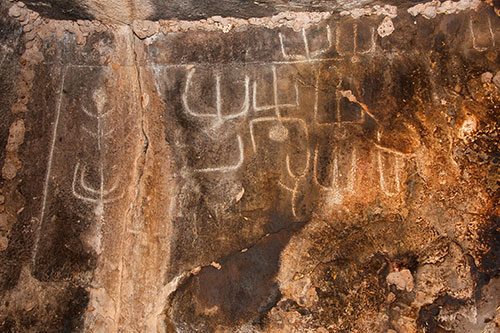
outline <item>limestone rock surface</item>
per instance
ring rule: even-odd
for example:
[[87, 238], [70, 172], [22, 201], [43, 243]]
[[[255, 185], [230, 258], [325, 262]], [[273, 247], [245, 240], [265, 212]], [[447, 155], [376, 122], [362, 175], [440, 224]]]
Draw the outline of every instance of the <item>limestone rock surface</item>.
[[[133, 24], [109, 23], [79, 14], [79, 20], [58, 20], [38, 14], [35, 0], [25, 4], [0, 3], [0, 315], [0, 332], [491, 332], [498, 330], [499, 127], [500, 87], [495, 83], [500, 69], [500, 19], [487, 3], [429, 17], [408, 12], [415, 2], [398, 5], [397, 15], [342, 13], [279, 14], [262, 18], [212, 18], [201, 21], [138, 21]], [[66, 19], [76, 13], [70, 1], [56, 1]], [[392, 33], [379, 34], [379, 26], [390, 17]]]

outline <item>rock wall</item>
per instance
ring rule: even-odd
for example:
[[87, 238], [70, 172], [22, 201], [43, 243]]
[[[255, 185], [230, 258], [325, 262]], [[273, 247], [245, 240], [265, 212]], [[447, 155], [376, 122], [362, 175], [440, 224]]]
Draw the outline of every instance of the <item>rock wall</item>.
[[137, 21], [130, 25], [103, 24], [99, 21], [59, 21], [43, 18], [20, 4], [1, 3], [0, 38], [0, 131], [2, 179], [0, 186], [0, 330], [8, 332], [74, 331], [111, 332], [494, 332], [498, 327], [498, 108], [500, 104], [500, 22], [491, 7], [472, 1], [469, 6], [446, 8], [431, 2], [423, 7], [379, 7], [336, 14], [298, 13], [250, 20], [213, 18], [197, 22], [167, 21]]

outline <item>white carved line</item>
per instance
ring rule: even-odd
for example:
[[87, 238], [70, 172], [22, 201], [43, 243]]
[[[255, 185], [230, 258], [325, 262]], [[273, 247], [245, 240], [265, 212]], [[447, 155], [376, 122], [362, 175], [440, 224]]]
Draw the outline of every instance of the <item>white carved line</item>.
[[[359, 47], [357, 39], [358, 39], [358, 24], [354, 22], [353, 27], [353, 50], [352, 54], [367, 54], [375, 51], [376, 47], [376, 39], [375, 28], [372, 27], [370, 28], [371, 32], [370, 44], [371, 44], [369, 49], [364, 51], [358, 51]], [[340, 39], [340, 29], [336, 29], [335, 46], [337, 53], [341, 56], [345, 56], [351, 52], [345, 52], [341, 50]]]
[[[482, 52], [487, 50], [490, 47], [482, 47], [477, 45], [477, 43], [475, 31], [473, 21], [471, 16], [469, 19], [469, 25], [473, 47], [476, 51]], [[488, 27], [491, 40], [491, 46], [495, 47], [495, 38], [491, 22], [490, 17], [485, 18], [487, 19]]]
[[357, 54], [367, 54], [372, 52], [375, 51], [376, 46], [375, 35], [375, 28], [371, 27], [370, 29], [371, 33], [370, 40], [370, 48], [364, 51], [358, 51], [358, 24], [355, 24], [354, 29], [354, 53]]
[[291, 188], [287, 186], [280, 181], [278, 184], [284, 189], [289, 192], [291, 193], [291, 206], [292, 214], [295, 218], [296, 217], [298, 216], [297, 212], [296, 203], [296, 198], [298, 193], [299, 193], [298, 189], [299, 183], [300, 182], [296, 181], [293, 188]]
[[230, 172], [238, 170], [243, 164], [244, 162], [244, 146], [242, 138], [240, 135], [237, 135], [238, 146], [239, 152], [239, 158], [237, 162], [235, 164], [231, 165], [216, 167], [199, 169], [195, 169], [195, 172], [205, 173], [218, 172]]
[[397, 195], [400, 191], [400, 158], [396, 156], [394, 158], [394, 169], [395, 177], [394, 181], [395, 187], [395, 191], [391, 191], [388, 189], [387, 182], [384, 169], [385, 167], [383, 161], [382, 152], [379, 150], [377, 153], [377, 161], [379, 173], [379, 182], [380, 188], [384, 194], [388, 196], [392, 196]]
[[111, 110], [103, 113], [100, 112], [103, 111], [99, 109], [97, 114], [92, 113], [84, 106], [83, 105], [82, 110], [83, 112], [90, 117], [94, 118], [95, 119], [102, 119], [106, 117], [110, 114], [111, 114]]
[[[341, 135], [341, 137], [346, 137], [348, 128], [347, 129], [346, 125], [360, 125], [365, 123], [367, 114], [371, 118], [378, 124], [378, 121], [365, 104], [358, 101], [356, 97], [352, 93], [350, 90], [346, 90], [336, 91], [336, 99], [337, 103], [336, 114], [336, 121], [327, 123], [320, 123], [318, 120], [319, 107], [320, 79], [321, 71], [317, 71], [315, 89], [315, 100], [313, 112], [313, 122], [314, 126], [332, 127], [343, 130], [344, 134]], [[343, 97], [347, 98], [350, 102], [358, 104], [361, 108], [361, 114], [359, 119], [354, 121], [345, 121], [341, 120], [340, 102]], [[342, 81], [340, 81], [338, 86], [341, 86]]]
[[386, 147], [382, 146], [378, 143], [373, 142], [374, 146], [380, 151], [384, 152], [397, 156], [401, 158], [410, 158], [414, 156], [414, 154], [411, 154], [403, 153], [399, 151]]
[[[109, 196], [114, 193], [118, 187], [117, 183], [113, 184], [110, 189], [105, 189], [104, 162], [103, 152], [104, 150], [104, 144], [103, 139], [111, 135], [115, 129], [113, 128], [105, 132], [104, 130], [105, 126], [104, 121], [105, 117], [111, 114], [112, 110], [104, 112], [104, 108], [106, 103], [106, 97], [103, 90], [100, 89], [94, 93], [93, 98], [96, 104], [97, 112], [95, 113], [90, 112], [86, 107], [82, 107], [82, 111], [88, 116], [97, 120], [97, 131], [91, 130], [84, 126], [81, 127], [90, 136], [96, 139], [99, 156], [99, 188], [95, 189], [88, 185], [85, 180], [86, 169], [84, 165], [81, 169], [80, 162], [76, 163], [72, 184], [72, 192], [75, 197], [85, 202], [96, 204], [96, 208], [95, 213], [102, 218], [104, 213], [104, 205], [118, 200], [123, 197], [123, 193], [114, 197]], [[79, 192], [83, 189], [83, 193]]]
[[[342, 59], [338, 55], [333, 57], [323, 58], [317, 58], [300, 60], [278, 61], [271, 61], [264, 63], [261, 61], [251, 61], [245, 62], [245, 66], [256, 65], [254, 66], [271, 65], [277, 66], [284, 65], [309, 64], [318, 64], [332, 62], [336, 62]], [[157, 64], [149, 65], [149, 67], [156, 68], [180, 68], [188, 70], [192, 69], [192, 68], [200, 65], [200, 63], [186, 63], [184, 64]], [[405, 52], [401, 51], [401, 54], [406, 54]]]
[[187, 74], [184, 91], [182, 95], [182, 100], [183, 106], [186, 112], [193, 117], [202, 118], [215, 119], [214, 126], [219, 126], [225, 121], [244, 116], [248, 113], [250, 102], [250, 79], [246, 74], [244, 86], [245, 91], [243, 104], [239, 112], [234, 114], [224, 115], [222, 113], [223, 108], [222, 104], [221, 87], [221, 79], [220, 74], [215, 74], [216, 100], [216, 113], [214, 114], [196, 112], [189, 106], [188, 98], [192, 83], [192, 79], [196, 69], [192, 67]]
[[306, 29], [303, 28], [301, 31], [304, 47], [304, 55], [290, 55], [286, 52], [285, 39], [284, 35], [280, 31], [279, 36], [281, 51], [283, 58], [289, 60], [291, 59], [296, 60], [303, 60], [310, 61], [323, 54], [331, 48], [333, 43], [332, 44], [331, 30], [330, 26], [326, 26], [326, 33], [327, 37], [328, 45], [327, 47], [316, 51], [311, 52], [309, 42], [309, 38], [308, 38]]
[[[98, 194], [104, 196], [106, 196], [110, 194], [115, 191], [118, 185], [116, 181], [109, 190], [96, 190], [90, 187], [85, 180], [86, 169], [84, 165], [81, 172], [80, 173], [80, 184], [83, 189], [93, 194]], [[77, 163], [76, 169], [79, 169], [79, 163]], [[75, 170], [76, 173], [78, 173], [78, 170]]]
[[255, 80], [253, 83], [253, 108], [255, 112], [271, 110], [275, 110], [276, 117], [281, 117], [280, 109], [285, 108], [295, 108], [299, 106], [299, 91], [297, 82], [294, 84], [295, 96], [295, 104], [286, 103], [281, 105], [279, 102], [278, 82], [277, 71], [276, 66], [272, 66], [273, 80], [273, 100], [274, 104], [272, 105], [258, 106], [257, 89], [257, 83]]
[[[88, 127], [82, 126], [82, 129], [91, 137], [95, 139], [98, 139], [99, 137], [98, 133], [87, 128]], [[102, 134], [104, 138], [105, 137], [110, 137], [115, 131], [115, 129], [113, 128], [108, 131]]]
[[312, 56], [311, 58], [315, 58], [323, 54], [331, 49], [333, 45], [333, 41], [332, 36], [331, 29], [329, 25], [327, 25], [326, 28], [327, 37], [328, 45], [327, 47], [316, 51], [311, 52]]
[[488, 19], [488, 26], [492, 42], [492, 46], [495, 47], [496, 45], [495, 36], [492, 26], [491, 22], [491, 18], [489, 16]]
[[54, 153], [57, 136], [57, 132], [59, 124], [64, 85], [65, 83], [67, 71], [67, 67], [63, 67], [61, 83], [59, 90], [55, 119], [53, 127], [52, 140], [51, 139], [49, 154], [47, 164], [47, 169], [45, 177], [41, 210], [37, 228], [33, 247], [32, 258], [32, 265], [34, 265], [38, 251], [39, 244], [41, 236], [41, 230], [42, 224], [44, 220], [47, 201], [49, 184], [51, 175], [53, 160]]
[[228, 120], [237, 118], [244, 115], [248, 113], [249, 107], [249, 88], [250, 80], [248, 76], [245, 76], [245, 88], [244, 101], [242, 106], [240, 112], [235, 114], [231, 114], [224, 116], [222, 114], [222, 101], [220, 85], [220, 75], [216, 75], [216, 96], [217, 114], [219, 120]]
[[[257, 153], [258, 149], [255, 138], [254, 127], [261, 123], [271, 122], [280, 124], [282, 127], [284, 123], [298, 124], [303, 130], [305, 134], [306, 147], [308, 146], [309, 138], [308, 130], [306, 122], [299, 118], [283, 118], [279, 115], [279, 109], [276, 116], [270, 117], [265, 117], [254, 119], [249, 122], [249, 127], [251, 140], [254, 153]], [[293, 189], [287, 186], [280, 181], [279, 185], [292, 194], [292, 212], [294, 217], [297, 217], [296, 204], [296, 199], [298, 192], [299, 183], [307, 174], [307, 170], [309, 169], [310, 157], [309, 149], [306, 150], [306, 163], [303, 171], [299, 175], [295, 175], [292, 170], [290, 164], [290, 157], [288, 153], [286, 156], [286, 166], [288, 174], [295, 182]], [[275, 95], [275, 102], [276, 100], [277, 92]]]
[[287, 171], [290, 177], [295, 181], [293, 189], [285, 185], [280, 181], [279, 185], [292, 194], [291, 202], [292, 210], [292, 214], [294, 217], [298, 217], [296, 204], [297, 194], [299, 193], [298, 189], [300, 184], [300, 181], [305, 178], [309, 169], [310, 165], [310, 160], [311, 156], [309, 149], [307, 149], [306, 154], [306, 163], [304, 168], [302, 172], [297, 176], [292, 172], [290, 164], [290, 158], [287, 153], [286, 160], [286, 165]]
[[[414, 154], [408, 154], [397, 151], [380, 145], [381, 138], [381, 134], [380, 130], [377, 134], [377, 143], [373, 143], [377, 149], [377, 164], [379, 175], [379, 182], [380, 188], [384, 194], [388, 196], [392, 196], [396, 195], [400, 192], [401, 188], [401, 163], [405, 160], [414, 157]], [[387, 186], [388, 182], [385, 175], [385, 166], [383, 160], [383, 153], [385, 153], [393, 156], [394, 162], [394, 179], [395, 191], [390, 191]]]
[[357, 176], [357, 150], [354, 146], [351, 152], [351, 165], [348, 172], [347, 177], [347, 183], [343, 189], [340, 185], [340, 180], [338, 163], [339, 153], [337, 149], [334, 152], [333, 164], [332, 169], [332, 181], [330, 186], [325, 186], [320, 183], [318, 179], [318, 162], [319, 148], [320, 147], [316, 146], [314, 159], [313, 164], [313, 177], [314, 181], [318, 186], [324, 190], [336, 193], [341, 196], [344, 193], [353, 193]]

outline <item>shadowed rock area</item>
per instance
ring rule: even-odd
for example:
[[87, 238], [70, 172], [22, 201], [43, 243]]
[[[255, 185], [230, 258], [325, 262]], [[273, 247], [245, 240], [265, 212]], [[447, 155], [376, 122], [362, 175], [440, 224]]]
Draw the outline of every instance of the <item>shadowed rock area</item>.
[[63, 19], [90, 19], [94, 17], [104, 20], [119, 22], [130, 22], [135, 19], [149, 19], [153, 20], [166, 19], [177, 19], [196, 20], [216, 16], [247, 18], [270, 16], [285, 11], [328, 11], [353, 8], [376, 2], [372, 0], [321, 0], [317, 1], [303, 0], [284, 1], [280, 0], [265, 0], [261, 1], [239, 0], [141, 0], [130, 1], [124, 0], [28, 0], [24, 2], [32, 9], [52, 18]]
[[[232, 4], [204, 2], [150, 2], [148, 16], [138, 17], [131, 12], [104, 21], [89, 9], [98, 2], [31, 2], [1, 2], [0, 13], [0, 332], [496, 332], [500, 324], [498, 293], [498, 209], [499, 189], [500, 21], [493, 2], [468, 1], [388, 3], [350, 2], [351, 8], [316, 8], [313, 2], [301, 1], [301, 12], [287, 13], [273, 2]], [[156, 20], [163, 18], [206, 18], [227, 10], [227, 15], [198, 21]]]

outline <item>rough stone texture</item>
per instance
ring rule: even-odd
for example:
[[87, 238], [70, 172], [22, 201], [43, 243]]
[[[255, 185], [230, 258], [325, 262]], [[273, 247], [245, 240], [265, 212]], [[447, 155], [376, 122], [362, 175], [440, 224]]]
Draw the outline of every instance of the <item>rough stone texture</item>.
[[246, 0], [138, 0], [132, 1], [128, 0], [24, 0], [28, 7], [48, 17], [58, 19], [90, 19], [94, 18], [102, 21], [128, 24], [137, 19], [142, 20], [147, 19], [152, 20], [169, 19], [198, 20], [216, 16], [243, 18], [266, 17], [289, 11], [301, 12], [320, 11], [352, 11], [355, 16], [372, 11], [369, 6], [382, 6], [387, 4], [403, 7], [413, 6], [412, 12], [418, 13], [426, 17], [433, 17], [437, 14], [445, 13], [455, 13], [469, 7], [471, 3], [483, 1], [495, 7], [496, 12], [500, 14], [500, 3], [496, 0], [459, 0], [455, 1], [421, 0], [387, 0], [383, 1], [367, 0], [294, 0], [290, 1], [276, 0], [262, 0], [258, 1]]
[[246, 0], [171, 0], [167, 1], [161, 0], [136, 0], [132, 1], [124, 0], [28, 0], [24, 2], [31, 8], [40, 12], [49, 17], [61, 19], [88, 19], [95, 17], [105, 20], [127, 22], [137, 19], [150, 19], [154, 20], [175, 18], [179, 19], [196, 20], [213, 16], [240, 17], [245, 18], [269, 16], [283, 11], [334, 10], [351, 8], [372, 3], [374, 0], [322, 0], [318, 1], [304, 0], [285, 1], [277, 0], [252, 1]]
[[1, 40], [0, 131], [2, 177], [0, 199], [0, 332], [88, 331], [93, 332], [493, 332], [498, 330], [498, 113], [500, 89], [495, 83], [500, 67], [500, 21], [489, 6], [429, 18], [409, 15], [405, 6], [391, 20], [395, 30], [381, 37], [377, 31], [385, 16], [355, 17], [337, 14], [314, 24], [308, 21], [303, 30], [282, 24], [240, 22], [227, 28], [209, 23], [173, 26], [152, 22], [131, 26], [105, 25], [97, 21], [58, 21], [42, 19], [21, 5], [9, 10], [1, 4]]

